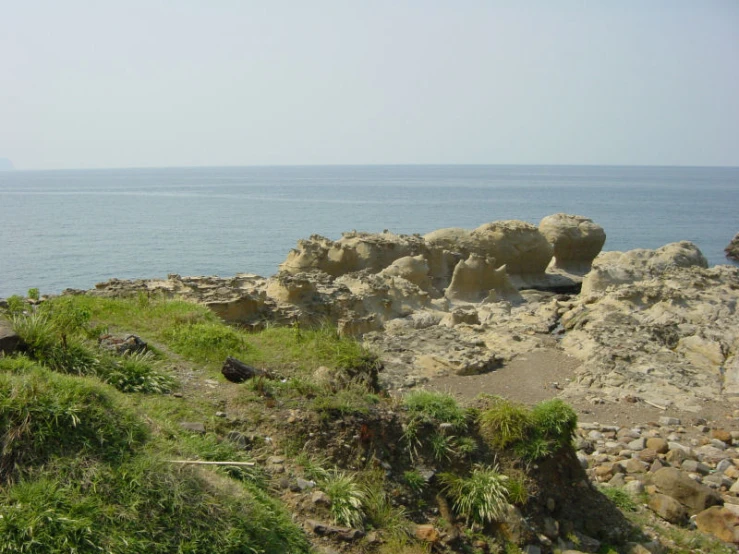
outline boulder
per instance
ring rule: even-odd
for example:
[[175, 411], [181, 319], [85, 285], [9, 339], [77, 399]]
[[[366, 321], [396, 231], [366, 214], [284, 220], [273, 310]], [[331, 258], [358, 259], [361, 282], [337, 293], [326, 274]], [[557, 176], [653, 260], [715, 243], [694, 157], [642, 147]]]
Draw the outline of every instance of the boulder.
[[659, 492], [676, 500], [686, 507], [689, 514], [694, 515], [711, 506], [723, 503], [720, 496], [716, 492], [692, 479], [685, 473], [676, 468], [666, 467], [655, 472], [652, 478], [652, 482], [657, 488]]
[[540, 232], [552, 246], [554, 258], [554, 267], [576, 273], [586, 273], [590, 270], [593, 259], [599, 254], [606, 240], [605, 230], [590, 219], [580, 216], [560, 213], [543, 218], [538, 227]]
[[730, 242], [725, 249], [726, 257], [730, 259], [735, 261], [739, 261], [739, 233], [737, 233]]
[[0, 319], [0, 354], [10, 355], [17, 350], [21, 343], [21, 339], [14, 331], [11, 324], [7, 321]]
[[695, 521], [697, 527], [700, 531], [711, 534], [725, 542], [732, 543], [739, 543], [739, 516], [728, 509], [723, 507], [713, 506], [697, 514]]
[[514, 220], [507, 220], [484, 224], [472, 231], [470, 235], [474, 243], [475, 252], [484, 256], [495, 259], [498, 266], [505, 265], [509, 274], [543, 274], [552, 259], [552, 247], [536, 226], [522, 221]]
[[648, 507], [662, 518], [671, 523], [683, 523], [687, 518], [687, 513], [682, 504], [675, 499], [665, 494], [657, 493], [649, 496]]

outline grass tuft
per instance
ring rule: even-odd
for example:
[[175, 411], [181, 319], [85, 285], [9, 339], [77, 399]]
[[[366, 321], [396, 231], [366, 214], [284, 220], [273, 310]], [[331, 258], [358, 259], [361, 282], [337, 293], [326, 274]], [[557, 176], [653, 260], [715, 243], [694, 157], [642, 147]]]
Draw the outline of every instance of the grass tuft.
[[508, 497], [507, 477], [498, 472], [497, 466], [490, 467], [480, 466], [473, 469], [470, 477], [463, 477], [449, 473], [440, 474], [440, 480], [444, 491], [453, 501], [453, 509], [461, 516], [467, 520], [482, 524], [499, 520]]

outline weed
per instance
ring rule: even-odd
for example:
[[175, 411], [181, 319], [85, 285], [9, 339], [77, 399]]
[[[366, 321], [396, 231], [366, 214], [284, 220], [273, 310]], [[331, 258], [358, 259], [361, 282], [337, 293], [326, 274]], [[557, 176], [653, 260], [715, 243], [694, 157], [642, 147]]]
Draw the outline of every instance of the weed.
[[321, 486], [325, 493], [330, 497], [331, 501], [330, 511], [336, 522], [340, 524], [355, 528], [362, 528], [365, 515], [363, 509], [363, 502], [365, 499], [365, 493], [356, 481], [353, 476], [343, 472], [336, 471], [332, 473], [322, 482]]
[[414, 492], [419, 493], [423, 491], [427, 484], [425, 479], [421, 473], [417, 469], [413, 469], [404, 472], [404, 480], [408, 485]]
[[185, 325], [181, 325], [171, 328], [165, 333], [165, 337], [172, 349], [176, 352], [194, 361], [203, 362], [222, 362], [226, 357], [231, 356], [243, 358], [245, 352], [249, 350], [242, 334], [237, 330], [217, 322], [204, 322]]
[[384, 535], [388, 537], [401, 538], [410, 536], [410, 525], [403, 507], [395, 507], [388, 499], [387, 495], [383, 489], [383, 482], [378, 482], [370, 485], [365, 488], [365, 497], [363, 501], [363, 505], [367, 521], [373, 528], [382, 530]]
[[440, 479], [444, 491], [453, 501], [453, 509], [467, 520], [482, 524], [499, 520], [508, 495], [507, 482], [507, 477], [499, 473], [497, 466], [490, 467], [480, 466], [473, 469], [469, 478], [447, 473], [440, 475]]
[[157, 393], [161, 394], [170, 392], [176, 382], [173, 378], [157, 370], [157, 363], [152, 354], [147, 353], [136, 353], [118, 357], [111, 356], [103, 358], [103, 362], [95, 372], [101, 379], [123, 392]]
[[329, 415], [367, 414], [372, 406], [376, 405], [379, 401], [379, 397], [375, 394], [369, 392], [366, 388], [361, 385], [352, 385], [344, 389], [339, 390], [334, 395], [328, 394], [319, 396], [313, 399], [312, 404], [313, 409], [324, 414]]
[[459, 454], [463, 456], [470, 456], [475, 453], [478, 449], [478, 444], [474, 437], [460, 437], [456, 439], [456, 449]]
[[28, 298], [35, 301], [38, 301], [40, 297], [40, 292], [38, 288], [30, 288], [27, 293]]
[[429, 440], [434, 459], [440, 462], [444, 460], [450, 461], [452, 456], [456, 453], [454, 447], [454, 438], [440, 433], [433, 433]]

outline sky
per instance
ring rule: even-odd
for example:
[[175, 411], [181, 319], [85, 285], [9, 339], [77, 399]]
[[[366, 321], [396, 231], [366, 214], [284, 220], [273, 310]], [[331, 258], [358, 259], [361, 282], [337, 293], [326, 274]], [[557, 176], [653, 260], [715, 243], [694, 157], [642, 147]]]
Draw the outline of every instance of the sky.
[[248, 0], [0, 1], [0, 154], [20, 169], [256, 165], [389, 164], [563, 164], [739, 166], [739, 0], [577, 0], [368, 0], [254, 1]]

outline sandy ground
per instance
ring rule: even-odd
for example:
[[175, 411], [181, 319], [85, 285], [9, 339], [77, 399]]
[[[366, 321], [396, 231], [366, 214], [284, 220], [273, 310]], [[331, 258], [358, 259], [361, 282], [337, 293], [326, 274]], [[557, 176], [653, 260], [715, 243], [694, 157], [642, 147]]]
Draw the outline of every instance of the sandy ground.
[[[555, 348], [543, 348], [517, 357], [500, 369], [486, 374], [469, 376], [447, 376], [434, 379], [425, 385], [426, 389], [450, 393], [464, 404], [469, 403], [481, 393], [501, 396], [511, 400], [529, 405], [561, 395], [561, 390], [574, 376], [580, 361]], [[739, 419], [733, 416], [739, 405], [728, 401], [718, 401], [707, 403], [701, 413], [684, 412], [677, 409], [662, 410], [639, 401], [635, 403], [624, 401], [595, 404], [588, 398], [577, 398], [565, 397], [566, 401], [575, 409], [581, 422], [596, 422], [609, 425], [629, 426], [656, 423], [661, 416], [678, 417], [686, 427], [690, 426], [699, 418], [705, 419], [710, 426], [739, 431]]]

